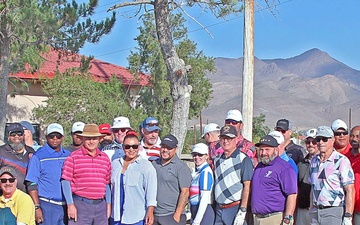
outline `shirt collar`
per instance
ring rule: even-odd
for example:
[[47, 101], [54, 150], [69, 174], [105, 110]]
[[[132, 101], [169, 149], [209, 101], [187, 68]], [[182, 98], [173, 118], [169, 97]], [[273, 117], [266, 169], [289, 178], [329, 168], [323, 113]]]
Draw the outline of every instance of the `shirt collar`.
[[[80, 149], [82, 151], [83, 155], [87, 155], [91, 156], [88, 151], [83, 145]], [[97, 156], [101, 156], [105, 153], [101, 152], [97, 147], [96, 151], [96, 155], [95, 153], [94, 157]]]

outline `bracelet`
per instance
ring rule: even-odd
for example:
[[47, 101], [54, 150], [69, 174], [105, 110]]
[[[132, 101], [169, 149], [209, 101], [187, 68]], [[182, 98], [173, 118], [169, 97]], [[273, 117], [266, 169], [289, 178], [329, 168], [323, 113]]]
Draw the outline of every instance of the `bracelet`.
[[40, 205], [39, 204], [35, 204], [35, 210], [40, 209]]

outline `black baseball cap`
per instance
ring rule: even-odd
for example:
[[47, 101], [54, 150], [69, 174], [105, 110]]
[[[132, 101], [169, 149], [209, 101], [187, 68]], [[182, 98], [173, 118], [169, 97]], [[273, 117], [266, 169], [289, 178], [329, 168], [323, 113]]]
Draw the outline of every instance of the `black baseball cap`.
[[173, 135], [171, 134], [167, 134], [169, 135], [164, 136], [161, 141], [160, 145], [162, 146], [165, 145], [171, 148], [173, 148], [177, 147], [178, 142], [177, 138]]
[[265, 135], [267, 136], [262, 137], [259, 142], [260, 143], [255, 144], [256, 147], [259, 147], [261, 145], [265, 145], [273, 147], [278, 147], [278, 145], [279, 145], [277, 141], [274, 137], [270, 135]]

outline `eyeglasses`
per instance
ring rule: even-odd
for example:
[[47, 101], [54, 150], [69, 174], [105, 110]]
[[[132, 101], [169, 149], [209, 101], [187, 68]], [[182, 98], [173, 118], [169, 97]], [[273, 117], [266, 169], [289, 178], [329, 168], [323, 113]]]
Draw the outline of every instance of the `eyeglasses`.
[[307, 140], [306, 139], [305, 144], [308, 144], [313, 143], [311, 144], [316, 145], [317, 143], [317, 141], [316, 140], [312, 140], [312, 141]]
[[193, 156], [191, 157], [201, 157], [205, 155], [206, 154], [195, 153], [190, 154]]
[[17, 132], [13, 132], [9, 133], [9, 136], [15, 137], [17, 135], [19, 136], [23, 136], [24, 132], [20, 131], [15, 131]]
[[321, 139], [323, 142], [327, 142], [329, 138], [327, 137], [316, 137], [315, 140], [316, 142], [320, 142]]
[[125, 128], [122, 128], [118, 129], [113, 129], [114, 134], [115, 133], [118, 133], [120, 131], [123, 133], [127, 131], [129, 129]]
[[54, 139], [55, 136], [57, 139], [60, 139], [64, 136], [62, 134], [58, 133], [51, 133], [46, 136], [50, 138], [50, 139]]
[[9, 179], [6, 178], [2, 178], [0, 179], [1, 183], [7, 183], [8, 180], [10, 183], [14, 183], [16, 179], [17, 178], [7, 178]]
[[236, 125], [240, 123], [239, 121], [234, 121], [236, 120], [227, 119], [229, 120], [225, 120], [225, 125]]
[[348, 131], [343, 131], [345, 132], [334, 132], [334, 136], [338, 136], [345, 135], [343, 136], [348, 135]]
[[147, 127], [159, 126], [159, 123], [148, 123], [150, 124], [146, 124], [146, 128]]
[[126, 148], [127, 150], [131, 148], [134, 149], [138, 149], [139, 145], [123, 145], [125, 150]]

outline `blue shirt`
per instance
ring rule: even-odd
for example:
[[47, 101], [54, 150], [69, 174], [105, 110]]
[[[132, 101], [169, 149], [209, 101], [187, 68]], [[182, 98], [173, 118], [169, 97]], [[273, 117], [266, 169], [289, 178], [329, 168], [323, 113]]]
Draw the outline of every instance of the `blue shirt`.
[[284, 160], [289, 163], [294, 170], [297, 176], [298, 176], [298, 168], [294, 160], [287, 155], [285, 151], [284, 153], [280, 155], [280, 158]]
[[147, 207], [152, 206], [156, 206], [157, 202], [156, 200], [157, 188], [157, 177], [155, 169], [150, 162], [142, 157], [139, 157], [128, 166], [124, 174], [123, 180], [124, 182], [124, 193], [125, 193], [122, 217], [120, 219], [120, 210], [121, 200], [120, 189], [123, 188], [120, 184], [120, 178], [123, 167], [124, 160], [123, 156], [119, 159], [117, 159], [112, 162], [111, 185], [112, 199], [112, 206], [113, 208], [111, 217], [116, 221], [121, 221], [122, 224], [133, 224], [138, 222], [144, 220], [147, 211]]
[[64, 201], [64, 198], [62, 194], [61, 185], [60, 178], [61, 180], [62, 167], [65, 160], [70, 154], [68, 150], [61, 148], [59, 152], [54, 150], [47, 144], [36, 151], [32, 157], [29, 162], [27, 174], [25, 180], [32, 182], [37, 184], [38, 188], [38, 193], [39, 197], [42, 197], [56, 201]]

